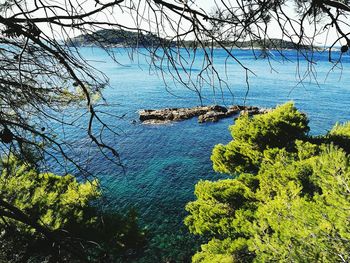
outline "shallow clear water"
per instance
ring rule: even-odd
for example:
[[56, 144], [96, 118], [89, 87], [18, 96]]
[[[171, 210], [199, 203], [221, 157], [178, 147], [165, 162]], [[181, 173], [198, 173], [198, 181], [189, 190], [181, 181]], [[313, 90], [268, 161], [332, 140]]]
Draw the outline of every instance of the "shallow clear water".
[[[183, 87], [169, 86], [177, 96], [167, 93], [163, 81], [158, 75], [148, 72], [148, 65], [142, 56], [132, 63], [124, 50], [115, 49], [117, 58], [123, 65], [114, 64], [101, 49], [93, 48], [81, 48], [81, 53], [110, 78], [110, 87], [103, 92], [104, 96], [112, 106], [104, 109], [111, 113], [126, 116], [120, 120], [103, 118], [108, 122], [119, 128], [120, 135], [116, 137], [108, 137], [104, 140], [118, 150], [127, 169], [124, 175], [119, 168], [112, 165], [102, 157], [97, 156], [94, 163], [90, 168], [99, 176], [111, 200], [110, 208], [120, 212], [134, 206], [138, 211], [141, 224], [150, 230], [150, 246], [142, 261], [159, 262], [172, 258], [179, 262], [186, 261], [197, 247], [195, 240], [187, 231], [183, 224], [183, 220], [186, 214], [184, 207], [187, 202], [194, 199], [193, 191], [195, 183], [202, 179], [215, 180], [225, 176], [213, 173], [210, 160], [211, 150], [215, 144], [228, 142], [231, 138], [227, 127], [234, 122], [230, 118], [221, 120], [217, 123], [198, 124], [196, 119], [164, 125], [153, 125], [132, 124], [131, 120], [138, 120], [137, 110], [148, 108], [183, 107], [200, 105], [197, 96]], [[228, 62], [226, 80], [233, 92], [233, 98], [226, 89], [223, 94], [226, 101], [221, 100], [219, 95], [215, 97], [210, 87], [204, 88], [203, 93], [206, 97], [203, 104], [242, 104], [246, 98], [246, 104], [263, 107], [271, 107], [289, 100], [294, 100], [298, 108], [307, 113], [310, 119], [311, 134], [325, 133], [337, 121], [345, 121], [350, 119], [350, 90], [349, 59], [344, 57], [342, 75], [340, 70], [331, 73], [325, 82], [326, 75], [332, 67], [326, 55], [315, 55], [318, 61], [315, 67], [319, 83], [309, 82], [308, 77], [303, 83], [298, 85], [297, 71], [298, 65], [295, 51], [284, 52], [292, 62], [283, 61], [275, 54], [277, 61], [273, 62], [273, 68], [278, 71], [273, 73], [266, 59], [254, 59], [250, 51], [234, 51], [238, 58], [257, 75], [250, 77], [250, 91], [245, 99], [247, 88], [243, 70], [233, 62]], [[214, 55], [216, 68], [224, 74], [226, 55], [219, 48]], [[299, 66], [302, 73], [305, 69], [306, 64], [302, 62]], [[200, 70], [200, 62], [194, 64], [195, 71]], [[68, 136], [77, 136], [68, 132]], [[166, 79], [171, 83], [170, 76]], [[81, 151], [85, 149], [83, 144]]]

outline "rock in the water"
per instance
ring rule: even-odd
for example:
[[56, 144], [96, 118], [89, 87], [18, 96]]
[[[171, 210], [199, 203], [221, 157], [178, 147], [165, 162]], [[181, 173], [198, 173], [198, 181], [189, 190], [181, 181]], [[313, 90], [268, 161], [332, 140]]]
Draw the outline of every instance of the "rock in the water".
[[230, 116], [233, 115], [237, 114], [241, 111], [241, 107], [237, 105], [232, 106], [228, 107], [228, 109], [226, 113], [227, 114]]
[[219, 105], [216, 105], [208, 107], [213, 111], [220, 112], [224, 112], [224, 113], [228, 111], [227, 108]]
[[273, 109], [269, 109], [254, 107], [246, 107], [245, 109], [240, 112], [240, 116], [245, 114], [249, 114], [247, 115], [250, 116], [258, 114], [264, 114], [269, 112]]
[[[225, 112], [221, 112], [213, 111], [213, 110], [208, 112], [204, 114], [203, 114], [198, 117], [198, 121], [199, 123], [208, 122], [216, 122], [220, 119], [227, 117]], [[226, 111], [227, 113], [227, 110]]]
[[227, 108], [219, 105], [213, 105], [211, 106], [200, 106], [192, 108], [168, 108], [157, 110], [152, 110], [148, 109], [139, 111], [139, 117], [141, 122], [148, 124], [159, 124], [168, 123], [172, 121], [179, 121], [189, 119], [193, 117], [198, 116], [198, 123], [209, 122], [216, 122], [221, 119], [224, 118], [239, 114], [248, 113], [249, 115], [260, 114], [265, 113], [266, 109], [260, 109], [257, 107], [235, 105]]

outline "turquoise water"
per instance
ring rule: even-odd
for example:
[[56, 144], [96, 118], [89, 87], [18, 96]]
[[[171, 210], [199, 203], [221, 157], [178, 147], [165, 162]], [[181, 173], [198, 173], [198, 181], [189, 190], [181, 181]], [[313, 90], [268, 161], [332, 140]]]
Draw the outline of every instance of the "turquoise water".
[[[121, 119], [105, 116], [103, 120], [112, 125], [119, 132], [119, 136], [105, 136], [104, 141], [117, 149], [126, 167], [126, 172], [122, 173], [120, 168], [112, 165], [96, 152], [93, 164], [89, 167], [100, 179], [105, 187], [110, 201], [109, 208], [124, 211], [132, 207], [137, 209], [141, 225], [149, 230], [150, 242], [144, 256], [140, 261], [149, 262], [163, 262], [172, 259], [176, 262], [187, 262], [198, 247], [197, 238], [189, 234], [183, 224], [183, 220], [186, 215], [184, 208], [186, 203], [194, 199], [193, 191], [195, 183], [202, 179], [215, 180], [226, 177], [212, 172], [210, 158], [211, 150], [216, 143], [227, 143], [231, 138], [227, 127], [234, 122], [230, 118], [222, 120], [217, 123], [198, 124], [196, 119], [164, 125], [153, 125], [132, 124], [132, 120], [138, 120], [137, 110], [148, 108], [181, 107], [200, 105], [198, 97], [184, 87], [174, 85], [170, 76], [165, 77], [173, 94], [167, 92], [162, 78], [153, 72], [150, 73], [148, 64], [142, 56], [131, 62], [125, 50], [115, 49], [117, 59], [122, 65], [112, 62], [102, 50], [95, 48], [81, 48], [81, 53], [110, 78], [110, 86], [103, 93], [106, 100], [112, 105], [103, 109], [119, 116], [126, 115]], [[216, 96], [209, 86], [203, 88], [204, 104], [244, 104], [265, 107], [271, 107], [289, 100], [294, 100], [298, 108], [307, 113], [310, 119], [311, 134], [325, 133], [337, 121], [345, 121], [350, 119], [350, 88], [349, 59], [344, 57], [342, 70], [336, 70], [326, 77], [332, 66], [328, 61], [327, 54], [315, 54], [317, 62], [314, 69], [317, 74], [318, 84], [306, 77], [302, 84], [298, 84], [297, 68], [303, 73], [306, 67], [305, 63], [297, 64], [296, 51], [285, 51], [286, 56], [292, 61], [283, 61], [275, 52], [272, 66], [277, 72], [272, 71], [267, 61], [263, 59], [255, 60], [250, 51], [234, 51], [238, 58], [257, 75], [250, 77], [250, 89], [246, 98], [247, 87], [243, 70], [233, 62], [229, 61], [225, 70], [225, 53], [219, 49], [214, 52], [215, 65], [226, 80], [234, 96], [224, 89], [222, 99], [218, 89]], [[202, 53], [198, 52], [199, 61], [194, 64], [194, 74], [199, 72]], [[80, 150], [84, 152], [88, 146], [83, 143]], [[76, 133], [67, 136], [77, 137]]]

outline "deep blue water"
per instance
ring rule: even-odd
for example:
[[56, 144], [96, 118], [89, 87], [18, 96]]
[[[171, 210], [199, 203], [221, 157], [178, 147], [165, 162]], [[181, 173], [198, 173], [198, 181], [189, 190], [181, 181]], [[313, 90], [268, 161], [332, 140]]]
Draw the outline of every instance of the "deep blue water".
[[[102, 49], [94, 48], [81, 48], [80, 53], [110, 78], [110, 86], [102, 93], [111, 106], [103, 109], [119, 116], [126, 114], [122, 120], [105, 116], [104, 120], [113, 125], [120, 134], [116, 136], [106, 136], [105, 141], [117, 149], [126, 167], [126, 174], [122, 173], [120, 168], [112, 165], [97, 153], [90, 168], [99, 178], [106, 189], [111, 201], [110, 208], [121, 212], [131, 207], [138, 209], [140, 224], [150, 230], [150, 245], [143, 260], [150, 262], [159, 262], [173, 257], [178, 263], [184, 261], [195, 249], [195, 242], [192, 236], [188, 234], [183, 224], [183, 220], [186, 214], [184, 207], [187, 202], [194, 199], [193, 193], [196, 182], [203, 179], [216, 180], [225, 176], [213, 173], [210, 160], [211, 150], [215, 144], [228, 142], [231, 138], [227, 128], [234, 122], [230, 118], [222, 120], [217, 123], [198, 124], [196, 119], [164, 125], [153, 125], [131, 124], [132, 120], [138, 120], [137, 110], [148, 108], [181, 107], [200, 105], [196, 94], [179, 85], [175, 86], [170, 76], [164, 76], [173, 94], [167, 92], [162, 78], [154, 72], [150, 72], [147, 61], [141, 55], [132, 62], [124, 49], [115, 49], [116, 56], [121, 65], [112, 62]], [[216, 96], [209, 86], [203, 86], [204, 104], [244, 104], [265, 107], [272, 107], [292, 99], [300, 110], [307, 113], [310, 119], [311, 134], [325, 133], [337, 121], [345, 121], [350, 119], [350, 83], [349, 58], [344, 57], [342, 70], [335, 70], [326, 77], [332, 66], [328, 61], [327, 54], [315, 54], [316, 62], [313, 70], [317, 76], [318, 84], [307, 78], [299, 85], [298, 68], [303, 75], [307, 65], [303, 62], [297, 63], [296, 51], [285, 51], [286, 56], [292, 61], [284, 61], [275, 53], [275, 61], [270, 62], [277, 72], [272, 71], [267, 59], [254, 59], [250, 51], [234, 51], [238, 58], [256, 74], [250, 76], [249, 94], [245, 97], [247, 90], [244, 72], [237, 64], [229, 60], [225, 69], [226, 56], [223, 50], [217, 49], [214, 54], [214, 64], [227, 82], [234, 96], [224, 89], [222, 101], [220, 91], [216, 88]], [[197, 54], [199, 60], [194, 64], [193, 74], [198, 73], [201, 67], [201, 52]]]

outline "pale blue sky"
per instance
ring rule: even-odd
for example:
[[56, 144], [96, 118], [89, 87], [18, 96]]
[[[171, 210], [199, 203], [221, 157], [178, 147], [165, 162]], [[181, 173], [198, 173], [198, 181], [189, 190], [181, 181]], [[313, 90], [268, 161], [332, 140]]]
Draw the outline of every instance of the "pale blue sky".
[[[136, 13], [130, 14], [127, 13], [118, 8], [115, 8], [104, 15], [100, 14], [95, 16], [96, 21], [110, 20], [127, 26], [134, 27], [136, 20]], [[325, 43], [329, 46], [334, 40], [338, 38], [333, 28], [328, 34], [328, 40], [326, 32], [316, 38], [316, 44], [321, 45]], [[215, 0], [196, 0], [194, 4], [199, 9], [203, 9], [206, 11], [210, 11], [215, 5]], [[282, 36], [280, 28], [276, 22], [272, 22], [268, 28], [268, 35], [272, 38], [281, 38]], [[85, 10], [92, 10], [96, 2], [92, 0], [72, 0], [80, 3]], [[154, 31], [160, 23], [159, 20], [158, 25], [153, 17], [150, 22], [146, 21], [141, 22], [141, 27], [148, 29], [150, 26]], [[284, 11], [292, 18], [298, 19], [293, 7], [293, 1], [288, 1], [288, 5]], [[175, 20], [174, 25], [180, 24], [185, 28], [190, 25], [183, 20], [179, 20], [179, 16], [173, 14], [172, 17]], [[140, 3], [140, 8], [141, 12], [145, 11], [144, 15], [147, 19], [147, 10], [142, 9], [146, 0], [142, 0], [140, 1], [134, 1]], [[49, 35], [52, 35], [51, 31], [46, 25], [42, 24], [40, 28]], [[308, 26], [305, 31], [308, 35], [312, 36], [312, 26]], [[60, 37], [60, 30], [58, 27], [54, 27], [56, 37]], [[164, 24], [164, 31], [169, 34], [170, 25]], [[72, 36], [78, 35], [79, 31], [69, 31], [68, 33]], [[55, 3], [60, 3], [64, 4], [65, 0], [56, 0]], [[25, 1], [29, 6], [33, 4], [32, 0]], [[101, 2], [110, 2], [110, 0], [101, 0]], [[176, 2], [173, 0], [168, 0], [169, 3]], [[44, 15], [40, 11], [37, 16]], [[232, 3], [237, 1], [225, 0]], [[123, 2], [127, 4], [131, 0]], [[181, 1], [175, 1], [178, 3]]]

